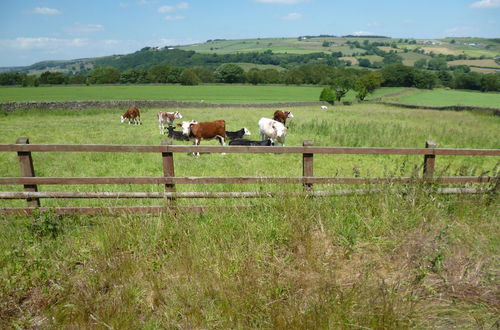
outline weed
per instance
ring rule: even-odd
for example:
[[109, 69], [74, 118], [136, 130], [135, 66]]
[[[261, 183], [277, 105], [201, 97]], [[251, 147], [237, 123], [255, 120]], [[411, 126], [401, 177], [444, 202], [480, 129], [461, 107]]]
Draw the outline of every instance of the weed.
[[55, 238], [63, 232], [63, 218], [61, 215], [57, 215], [52, 211], [48, 210], [44, 211], [35, 210], [35, 211], [32, 217], [32, 221], [28, 224], [28, 228], [31, 233], [36, 237], [41, 238], [46, 237]]

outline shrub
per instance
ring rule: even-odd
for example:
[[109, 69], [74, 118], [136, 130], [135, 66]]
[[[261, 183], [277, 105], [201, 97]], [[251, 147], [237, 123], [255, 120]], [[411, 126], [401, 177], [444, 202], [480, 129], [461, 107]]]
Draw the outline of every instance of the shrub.
[[333, 104], [335, 100], [335, 94], [332, 89], [327, 87], [328, 88], [324, 88], [321, 93], [320, 96], [319, 100], [322, 101], [329, 102], [327, 103]]

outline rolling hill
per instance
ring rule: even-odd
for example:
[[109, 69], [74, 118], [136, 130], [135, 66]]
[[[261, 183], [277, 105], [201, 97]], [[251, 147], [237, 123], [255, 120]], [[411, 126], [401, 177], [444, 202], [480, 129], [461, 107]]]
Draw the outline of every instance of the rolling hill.
[[[403, 58], [403, 64], [412, 66], [419, 59], [431, 59], [432, 55], [442, 54], [447, 55], [460, 56], [460, 59], [454, 58], [453, 61], [460, 60], [475, 61], [469, 63], [465, 61], [461, 64], [469, 65], [479, 72], [494, 72], [498, 70], [497, 65], [492, 65], [495, 58], [500, 58], [500, 39], [463, 38], [431, 40], [399, 39], [384, 37], [362, 36], [358, 37], [352, 36], [341, 37], [329, 36], [304, 36], [296, 38], [265, 38], [230, 40], [218, 39], [196, 44], [164, 47], [146, 47], [136, 52], [130, 54], [69, 60], [65, 61], [46, 61], [23, 67], [8, 67], [0, 68], [0, 72], [22, 72], [32, 74], [39, 74], [45, 70], [69, 73], [87, 72], [96, 67], [109, 66], [124, 70], [140, 68], [145, 69], [158, 64], [166, 64], [176, 66], [208, 66], [213, 68], [223, 63], [249, 63], [270, 65], [286, 67], [309, 63], [317, 63], [324, 56], [335, 54], [336, 58], [343, 57], [350, 58], [351, 65], [356, 65], [361, 58], [369, 59], [373, 62], [380, 61], [381, 57], [366, 49], [366, 44], [379, 44], [378, 49], [385, 52], [394, 52]], [[273, 59], [267, 60], [253, 60], [249, 54], [259, 54], [257, 56], [267, 56], [272, 55]], [[250, 69], [252, 65], [245, 64], [245, 69]], [[458, 64], [450, 61], [449, 66]], [[306, 60], [299, 58], [306, 55]], [[287, 57], [285, 61], [280, 60]]]

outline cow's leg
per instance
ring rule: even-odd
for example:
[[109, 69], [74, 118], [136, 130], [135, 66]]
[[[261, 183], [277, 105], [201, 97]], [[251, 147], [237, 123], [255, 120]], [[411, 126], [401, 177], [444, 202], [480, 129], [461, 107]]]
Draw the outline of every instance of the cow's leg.
[[162, 135], [164, 135], [164, 127], [163, 123], [159, 123], [160, 133]]
[[[217, 136], [217, 138], [219, 141], [219, 142], [222, 146], [226, 146], [224, 137], [220, 136]], [[223, 151], [222, 155], [226, 155], [225, 151], [224, 153]]]
[[[200, 143], [200, 139], [195, 138], [194, 142], [195, 143], [193, 144], [198, 146]], [[200, 156], [200, 153], [199, 152], [195, 152], [194, 155], [196, 156]]]

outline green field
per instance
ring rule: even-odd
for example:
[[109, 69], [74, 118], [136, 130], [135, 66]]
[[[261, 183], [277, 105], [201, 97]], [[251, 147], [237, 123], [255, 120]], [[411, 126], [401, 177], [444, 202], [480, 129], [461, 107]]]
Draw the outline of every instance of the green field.
[[415, 93], [406, 94], [396, 98], [396, 101], [403, 103], [434, 106], [443, 106], [460, 105], [499, 108], [500, 106], [500, 93], [486, 93], [471, 91], [448, 90], [444, 89], [436, 89], [434, 90], [416, 90]]
[[[242, 85], [209, 85], [191, 86], [169, 85], [109, 85], [107, 86], [72, 86], [0, 88], [0, 102], [47, 101], [107, 100], [171, 100], [216, 103], [250, 104], [255, 103], [297, 102], [313, 102], [319, 100], [319, 96], [323, 87], [313, 86], [284, 86], [268, 85], [264, 86]], [[399, 88], [378, 88], [374, 93], [367, 96], [366, 101], [388, 95], [387, 100], [405, 103], [434, 106], [463, 105], [486, 107], [500, 107], [500, 93], [485, 93], [470, 91], [461, 91], [440, 89], [430, 90], [423, 90]], [[353, 101], [357, 98], [355, 91], [350, 91], [342, 101]], [[392, 93], [407, 91], [400, 96], [390, 96]]]
[[0, 102], [23, 101], [63, 101], [86, 100], [170, 100], [219, 103], [260, 103], [283, 102], [318, 101], [322, 87], [270, 86], [228, 85], [206, 85], [192, 86], [170, 85], [112, 85], [110, 86], [75, 86], [8, 88], [0, 88]]
[[[426, 140], [436, 141], [440, 147], [455, 148], [498, 148], [498, 130], [500, 118], [476, 115], [470, 112], [450, 112], [396, 109], [374, 104], [348, 106], [334, 106], [325, 111], [316, 106], [290, 108], [296, 118], [288, 123], [290, 131], [287, 137], [287, 146], [301, 146], [304, 140], [313, 140], [314, 145], [323, 146], [377, 147], [423, 147]], [[122, 110], [100, 109], [80, 111], [63, 110], [49, 111], [17, 111], [2, 118], [2, 133], [0, 143], [13, 143], [20, 136], [29, 136], [31, 143], [78, 144], [132, 144], [159, 145], [164, 137], [159, 134], [155, 113], [164, 109], [142, 108], [143, 126], [118, 124]], [[39, 153], [34, 155], [38, 175], [45, 176], [123, 176], [162, 176], [160, 154], [70, 154]], [[198, 159], [179, 153], [176, 157], [176, 174], [182, 176], [195, 176], [230, 175], [234, 176], [257, 175], [299, 176], [301, 172], [300, 155], [279, 155], [279, 164], [273, 161], [277, 155], [254, 155], [230, 154], [221, 159], [219, 155], [206, 155]], [[414, 170], [422, 165], [422, 157], [345, 155], [339, 156], [316, 156], [315, 176], [349, 176], [356, 175], [374, 177], [390, 176], [394, 171], [403, 176], [412, 176]], [[206, 121], [220, 119], [226, 120], [227, 130], [237, 130], [246, 126], [253, 134], [252, 139], [258, 139], [257, 121], [262, 117], [271, 117], [275, 109], [189, 108], [180, 110], [186, 120]], [[437, 165], [437, 172], [451, 176], [462, 171], [471, 175], [493, 170], [497, 161], [493, 158], [473, 158], [463, 157], [453, 158], [443, 157]], [[3, 153], [0, 164], [5, 176], [17, 176], [18, 167], [16, 158]], [[180, 186], [181, 192], [193, 189], [221, 189], [213, 185], [209, 188], [200, 186]], [[147, 190], [152, 186], [131, 186], [125, 188]], [[64, 202], [79, 205], [86, 204], [78, 199]], [[23, 205], [24, 201], [8, 201], [13, 205]], [[48, 205], [55, 206], [59, 202], [47, 199]], [[114, 161], [132, 166], [113, 166]], [[80, 167], [89, 161], [93, 163], [91, 167]], [[217, 145], [214, 140], [202, 144]], [[251, 185], [242, 189], [259, 189]], [[238, 189], [234, 186], [223, 186], [227, 189]], [[38, 118], [35, 122], [29, 119], [34, 115]], [[279, 172], [275, 171], [276, 166], [283, 167]], [[129, 203], [117, 199], [116, 203]], [[112, 189], [123, 188], [115, 185]], [[270, 186], [272, 190], [281, 188]], [[90, 189], [82, 186], [77, 189]], [[175, 144], [186, 144], [179, 141]], [[204, 159], [212, 160], [207, 163]]]
[[[352, 49], [344, 43], [350, 39], [338, 38], [332, 38], [328, 37], [322, 38], [316, 38], [305, 39], [291, 38], [266, 38], [252, 39], [230, 40], [220, 40], [197, 44], [176, 47], [183, 50], [190, 50], [202, 53], [209, 53], [226, 54], [242, 52], [263, 52], [271, 49], [275, 53], [306, 54], [310, 53], [323, 52], [329, 53], [334, 51], [336, 52], [341, 51], [344, 55], [349, 55], [355, 52], [363, 52], [363, 49]], [[334, 43], [328, 47], [323, 47], [323, 41]]]
[[[371, 185], [382, 190], [379, 194], [321, 198], [286, 197], [278, 199], [177, 201], [181, 205], [209, 205], [213, 209], [201, 214], [182, 212], [149, 215], [95, 216], [58, 216], [47, 212], [28, 217], [0, 215], [0, 328], [98, 328], [135, 329], [186, 328], [361, 329], [494, 328], [498, 322], [499, 216], [498, 191], [477, 195], [440, 195], [430, 185]], [[500, 148], [500, 117], [472, 112], [411, 110], [377, 104], [358, 104], [350, 106], [334, 106], [322, 111], [318, 106], [290, 108], [296, 117], [288, 122], [287, 146], [295, 146], [310, 138], [318, 146], [388, 147], [423, 147], [426, 139], [436, 141], [443, 148]], [[2, 144], [14, 143], [19, 136], [30, 137], [30, 143], [97, 144], [134, 144], [159, 145], [162, 139], [155, 118], [158, 109], [143, 108], [141, 126], [119, 124], [120, 109], [61, 110], [22, 110], [0, 115]], [[32, 153], [37, 176], [83, 177], [90, 176], [162, 176], [162, 162], [160, 154], [62, 153]], [[175, 176], [302, 176], [302, 155], [268, 154], [203, 154], [198, 157], [175, 153]], [[347, 155], [314, 155], [314, 175], [348, 177], [421, 176], [423, 156]], [[226, 120], [229, 131], [245, 127], [252, 131], [251, 139], [258, 139], [257, 124], [260, 117], [270, 117], [276, 108], [181, 108], [185, 120]], [[436, 175], [497, 176], [500, 163], [498, 157], [436, 157]], [[300, 191], [303, 187], [290, 185], [177, 185], [177, 191]], [[52, 186], [40, 184], [39, 191], [163, 191], [163, 185]], [[42, 206], [81, 206], [160, 205], [163, 200], [43, 200]], [[18, 155], [0, 152], [0, 177], [19, 176]], [[100, 89], [87, 88], [88, 97], [110, 93], [117, 85]], [[0, 200], [0, 207], [25, 207], [24, 200]], [[314, 189], [346, 189], [346, 185], [316, 185]], [[2, 186], [2, 191], [23, 190], [21, 186]], [[224, 207], [231, 205], [246, 205], [251, 207], [235, 210]], [[387, 89], [380, 95], [404, 91], [404, 89]], [[213, 140], [201, 145], [217, 145]], [[225, 98], [216, 94], [213, 99]]]

